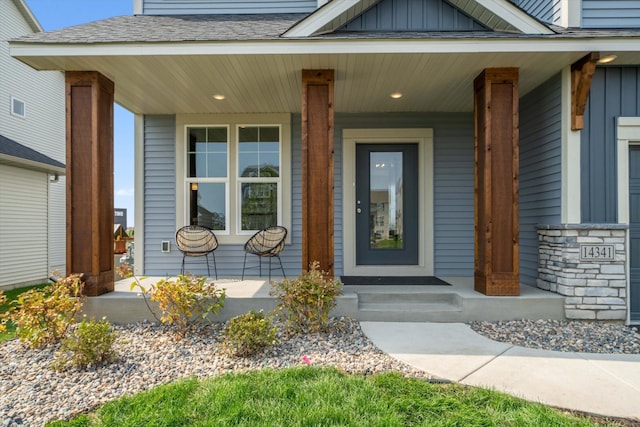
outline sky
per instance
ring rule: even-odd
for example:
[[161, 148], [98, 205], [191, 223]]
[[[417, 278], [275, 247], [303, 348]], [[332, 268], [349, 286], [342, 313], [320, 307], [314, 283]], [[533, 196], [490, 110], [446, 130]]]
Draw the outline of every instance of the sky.
[[[82, 24], [115, 16], [133, 15], [133, 0], [25, 0], [29, 7], [45, 31], [49, 31]], [[133, 227], [134, 223], [134, 121], [133, 114], [116, 104], [114, 110], [114, 208], [127, 208], [127, 227]]]

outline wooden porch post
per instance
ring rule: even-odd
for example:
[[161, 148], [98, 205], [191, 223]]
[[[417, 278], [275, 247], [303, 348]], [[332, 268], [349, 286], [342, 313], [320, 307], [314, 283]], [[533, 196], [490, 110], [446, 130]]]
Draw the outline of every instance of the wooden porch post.
[[66, 132], [67, 194], [66, 198], [67, 222], [67, 243], [66, 260], [68, 273], [85, 273], [85, 294], [89, 296], [100, 295], [114, 290], [113, 226], [114, 222], [113, 197], [113, 118], [114, 84], [98, 72], [66, 72]]
[[333, 275], [334, 271], [334, 171], [334, 142], [334, 74], [333, 70], [303, 70], [302, 75], [302, 247], [302, 269], [307, 270], [310, 262], [319, 261], [321, 269]]
[[488, 295], [519, 295], [519, 208], [518, 193], [519, 145], [518, 78], [519, 70], [515, 68], [485, 69], [474, 81], [475, 159], [475, 290]]

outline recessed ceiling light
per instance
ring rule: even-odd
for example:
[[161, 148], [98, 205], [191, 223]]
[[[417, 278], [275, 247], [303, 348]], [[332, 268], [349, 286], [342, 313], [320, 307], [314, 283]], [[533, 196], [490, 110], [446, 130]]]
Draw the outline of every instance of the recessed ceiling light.
[[390, 97], [394, 99], [398, 99], [402, 97], [404, 95], [401, 93], [398, 92], [390, 94]]
[[599, 64], [607, 64], [612, 62], [616, 60], [617, 59], [617, 55], [608, 55], [601, 58], [596, 62]]
[[213, 97], [215, 100], [224, 100], [225, 98], [225, 96], [221, 94], [217, 94], [213, 95]]

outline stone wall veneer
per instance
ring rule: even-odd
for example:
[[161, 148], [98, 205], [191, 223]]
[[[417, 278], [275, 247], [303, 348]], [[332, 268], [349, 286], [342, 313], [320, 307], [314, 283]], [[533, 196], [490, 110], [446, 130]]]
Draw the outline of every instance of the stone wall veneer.
[[[565, 296], [565, 315], [568, 319], [611, 320], [627, 320], [627, 274], [626, 270], [627, 248], [626, 239], [628, 226], [619, 224], [561, 224], [559, 225], [538, 225], [539, 259], [537, 286], [542, 289], [554, 292]], [[612, 246], [614, 250], [612, 256], [613, 260], [580, 258], [582, 245], [594, 245], [608, 249]]]

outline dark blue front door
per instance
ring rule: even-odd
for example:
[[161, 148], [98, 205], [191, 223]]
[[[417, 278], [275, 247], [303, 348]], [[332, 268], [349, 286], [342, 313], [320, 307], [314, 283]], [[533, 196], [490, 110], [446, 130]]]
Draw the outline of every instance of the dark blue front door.
[[419, 202], [418, 185], [418, 144], [356, 144], [356, 265], [417, 265], [419, 236], [418, 211]]

